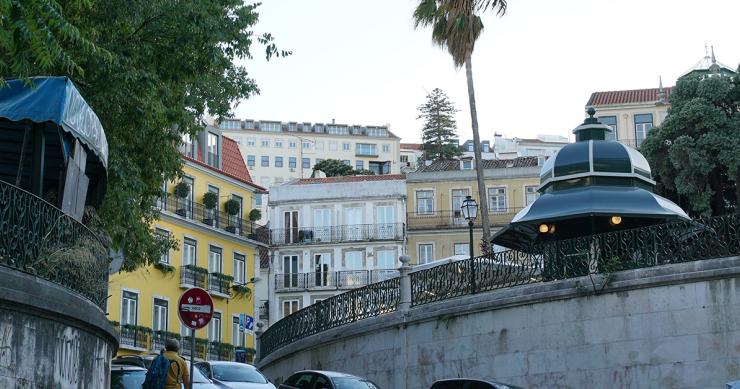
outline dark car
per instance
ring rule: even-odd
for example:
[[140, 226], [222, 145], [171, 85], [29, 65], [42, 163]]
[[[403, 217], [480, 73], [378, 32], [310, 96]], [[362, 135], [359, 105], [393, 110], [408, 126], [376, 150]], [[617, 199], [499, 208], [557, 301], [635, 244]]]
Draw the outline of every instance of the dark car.
[[379, 387], [371, 381], [363, 378], [343, 373], [328, 371], [299, 371], [290, 376], [278, 389], [379, 389]]
[[522, 389], [522, 388], [498, 382], [474, 379], [445, 379], [434, 382], [430, 389]]
[[141, 389], [147, 370], [142, 366], [138, 366], [130, 364], [111, 364], [111, 382], [110, 389]]

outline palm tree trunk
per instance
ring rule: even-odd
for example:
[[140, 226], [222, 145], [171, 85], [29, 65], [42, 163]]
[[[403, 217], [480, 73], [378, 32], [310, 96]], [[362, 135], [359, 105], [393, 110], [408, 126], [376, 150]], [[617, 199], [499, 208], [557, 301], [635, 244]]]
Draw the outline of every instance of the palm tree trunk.
[[472, 74], [472, 66], [471, 59], [472, 53], [469, 52], [466, 56], [465, 64], [470, 110], [474, 145], [475, 167], [478, 185], [479, 202], [479, 211], [483, 229], [483, 239], [485, 243], [485, 247], [488, 247], [488, 243], [491, 235], [490, 230], [487, 199], [484, 177], [484, 172], [482, 164], [481, 145], [478, 126], [477, 113]]

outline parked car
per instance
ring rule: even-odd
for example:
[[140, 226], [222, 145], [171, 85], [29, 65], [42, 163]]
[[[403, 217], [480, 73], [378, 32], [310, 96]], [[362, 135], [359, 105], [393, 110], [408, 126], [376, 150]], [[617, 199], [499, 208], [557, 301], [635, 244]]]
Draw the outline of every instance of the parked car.
[[[111, 384], [110, 389], [141, 389], [143, 383], [146, 375], [147, 369], [143, 366], [145, 357], [137, 360], [134, 356], [126, 356], [123, 364], [112, 363], [111, 368]], [[223, 384], [213, 382], [206, 378], [197, 368], [193, 370], [193, 389], [226, 389], [230, 387]], [[120, 357], [113, 360], [115, 361], [120, 359]], [[138, 361], [139, 365], [136, 364]]]
[[522, 388], [502, 383], [484, 380], [472, 379], [444, 379], [434, 382], [430, 389], [520, 389]]
[[310, 370], [297, 372], [290, 376], [278, 389], [380, 389], [377, 385], [371, 381], [363, 378], [343, 373], [328, 371], [311, 371]]
[[220, 383], [234, 389], [275, 389], [275, 387], [258, 369], [251, 365], [239, 362], [217, 361], [209, 361], [207, 362], [198, 362], [195, 365], [203, 375], [217, 383]]

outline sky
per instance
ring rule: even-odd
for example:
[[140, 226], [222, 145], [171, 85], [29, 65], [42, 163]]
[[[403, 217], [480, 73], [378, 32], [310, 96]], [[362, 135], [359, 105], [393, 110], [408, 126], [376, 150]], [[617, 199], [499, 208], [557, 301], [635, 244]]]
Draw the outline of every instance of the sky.
[[[492, 13], [483, 15], [484, 30], [475, 47], [472, 64], [481, 139], [492, 139], [495, 132], [508, 137], [528, 138], [541, 134], [568, 135], [584, 118], [584, 107], [592, 92], [657, 87], [660, 75], [665, 86], [673, 86], [677, 78], [705, 55], [705, 44], [714, 46], [717, 60], [735, 68], [740, 64], [740, 47], [737, 30], [740, 0], [568, 0], [508, 0], [508, 12], [500, 18]], [[458, 133], [461, 140], [472, 139], [465, 69], [456, 69], [448, 52], [432, 44], [430, 29], [413, 29], [412, 11], [419, 0], [263, 0], [255, 33], [273, 33], [279, 48], [294, 52], [291, 56], [265, 61], [262, 47], [254, 46], [254, 59], [242, 61], [259, 85], [261, 93], [235, 105], [234, 116], [243, 119], [352, 124], [369, 125], [390, 125], [390, 129], [405, 142], [418, 142], [421, 137], [417, 108], [432, 89], [439, 88], [446, 92], [459, 110], [457, 115]]]

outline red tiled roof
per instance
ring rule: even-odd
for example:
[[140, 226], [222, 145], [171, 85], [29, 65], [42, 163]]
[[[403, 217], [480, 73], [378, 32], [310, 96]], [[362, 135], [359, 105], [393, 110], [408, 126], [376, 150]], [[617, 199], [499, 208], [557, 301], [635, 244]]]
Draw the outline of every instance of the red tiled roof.
[[[637, 103], [654, 102], [658, 101], [658, 96], [659, 88], [651, 88], [647, 89], [626, 90], [618, 91], [613, 91], [593, 92], [586, 105], [591, 106]], [[672, 87], [664, 88], [666, 101], [670, 98]]]
[[401, 143], [400, 145], [400, 149], [423, 150], [422, 149], [422, 144], [412, 143]]
[[[482, 165], [484, 169], [494, 169], [520, 167], [533, 167], [538, 166], [538, 157], [518, 157], [513, 159], [482, 160]], [[461, 169], [461, 165], [459, 160], [450, 160], [446, 161], [436, 161], [429, 165], [421, 165], [416, 172], [456, 171]]]
[[197, 153], [197, 160], [186, 156], [181, 157], [192, 162], [252, 186], [260, 190], [266, 191], [266, 189], [253, 183], [250, 174], [238, 147], [237, 143], [232, 139], [222, 135], [222, 169], [219, 169], [204, 162], [202, 154], [199, 147]]
[[399, 180], [405, 180], [405, 174], [388, 174], [386, 175], [371, 175], [349, 176], [343, 176], [320, 178], [307, 178], [296, 180], [290, 184], [294, 185], [315, 184], [330, 183], [361, 182], [374, 181]]

